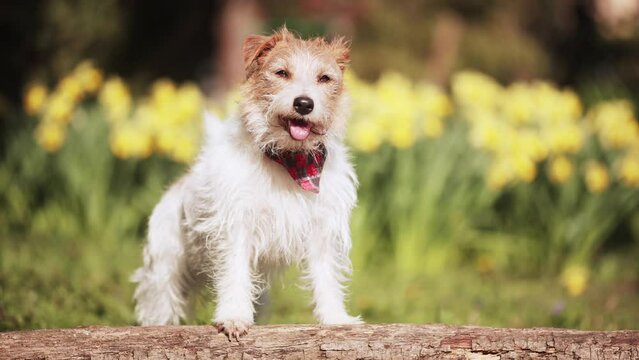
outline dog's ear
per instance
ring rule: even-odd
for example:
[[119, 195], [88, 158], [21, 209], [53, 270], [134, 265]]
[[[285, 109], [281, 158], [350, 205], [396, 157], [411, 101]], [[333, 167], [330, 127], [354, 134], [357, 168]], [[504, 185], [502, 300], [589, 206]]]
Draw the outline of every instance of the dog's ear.
[[340, 69], [344, 71], [346, 67], [350, 62], [350, 43], [344, 37], [340, 36], [335, 38], [331, 41], [329, 45], [332, 49], [335, 56], [336, 61]]
[[267, 47], [270, 37], [266, 36], [256, 35], [249, 35], [244, 42], [242, 52], [243, 50], [243, 57], [245, 68], [248, 71], [249, 66], [259, 57], [265, 55], [268, 50], [271, 50]]
[[274, 48], [277, 43], [291, 35], [285, 27], [283, 27], [271, 36], [251, 35], [246, 38], [243, 45], [243, 57], [246, 73], [246, 77], [249, 78], [261, 65], [265, 56]]

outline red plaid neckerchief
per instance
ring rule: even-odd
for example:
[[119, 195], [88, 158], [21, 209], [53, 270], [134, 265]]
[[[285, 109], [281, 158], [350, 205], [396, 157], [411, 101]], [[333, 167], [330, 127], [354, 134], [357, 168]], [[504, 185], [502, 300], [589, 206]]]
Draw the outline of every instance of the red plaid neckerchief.
[[274, 161], [280, 164], [288, 171], [290, 175], [298, 184], [302, 189], [319, 194], [320, 176], [325, 160], [327, 152], [325, 147], [322, 143], [318, 149], [310, 152], [306, 151], [284, 151], [277, 154], [271, 150], [265, 152], [267, 156]]

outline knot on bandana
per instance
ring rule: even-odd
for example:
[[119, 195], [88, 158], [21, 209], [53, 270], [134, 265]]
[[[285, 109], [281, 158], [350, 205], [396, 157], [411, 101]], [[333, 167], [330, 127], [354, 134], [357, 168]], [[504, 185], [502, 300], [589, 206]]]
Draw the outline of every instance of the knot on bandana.
[[275, 152], [271, 150], [266, 151], [266, 155], [274, 161], [282, 165], [287, 170], [289, 174], [303, 190], [319, 193], [320, 176], [325, 160], [327, 152], [325, 147], [322, 143], [318, 149], [310, 151], [289, 151]]

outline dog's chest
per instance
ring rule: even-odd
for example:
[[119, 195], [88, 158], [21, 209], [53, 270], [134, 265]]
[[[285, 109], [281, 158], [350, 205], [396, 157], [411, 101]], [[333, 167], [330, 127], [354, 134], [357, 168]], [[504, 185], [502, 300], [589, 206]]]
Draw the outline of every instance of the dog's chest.
[[280, 165], [273, 162], [268, 164], [263, 175], [266, 180], [260, 187], [255, 188], [251, 191], [253, 195], [249, 203], [244, 204], [244, 208], [251, 208], [251, 217], [249, 221], [254, 241], [254, 249], [260, 258], [271, 260], [283, 260], [288, 261], [302, 258], [311, 244], [334, 237], [337, 232], [334, 224], [348, 222], [348, 210], [344, 200], [339, 198], [339, 192], [350, 185], [347, 181], [346, 175], [329, 168], [322, 173], [321, 177], [319, 194], [303, 190]]
[[297, 189], [293, 191], [279, 191], [275, 189], [266, 187], [256, 194], [249, 226], [253, 235], [255, 249], [260, 257], [271, 258], [284, 258], [288, 259], [302, 257], [309, 241], [313, 241], [314, 237], [321, 236], [326, 232], [325, 223], [332, 216], [340, 216], [336, 213], [330, 214], [326, 205], [318, 195], [302, 193]]
[[304, 258], [310, 244], [334, 238], [347, 231], [349, 213], [355, 199], [355, 190], [349, 166], [331, 166], [329, 158], [321, 175], [320, 194], [304, 191], [281, 165], [265, 157], [254, 158], [234, 157], [238, 152], [228, 152], [226, 156], [220, 157], [205, 166], [195, 168], [197, 175], [193, 179], [198, 194], [195, 208], [204, 210], [190, 217], [197, 233], [201, 233], [214, 243], [218, 241], [235, 241], [231, 238], [239, 235], [244, 237], [253, 257], [275, 262], [297, 260]]

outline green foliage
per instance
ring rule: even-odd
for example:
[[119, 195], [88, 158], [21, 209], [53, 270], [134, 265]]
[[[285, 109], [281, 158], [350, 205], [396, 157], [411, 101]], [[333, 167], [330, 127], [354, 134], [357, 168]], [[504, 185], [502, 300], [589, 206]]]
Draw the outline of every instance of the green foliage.
[[0, 179], [7, 190], [0, 198], [0, 202], [7, 211], [4, 227], [21, 231], [28, 235], [78, 237], [90, 236], [106, 239], [116, 239], [123, 236], [140, 236], [143, 221], [165, 186], [182, 166], [159, 158], [152, 158], [147, 161], [119, 160], [109, 152], [107, 123], [92, 105], [77, 111], [67, 144], [57, 153], [48, 154], [36, 145], [31, 130], [18, 132], [8, 148], [6, 156], [0, 166]]
[[356, 167], [360, 177], [359, 205], [353, 216], [352, 228], [355, 245], [354, 262], [358, 268], [368, 265], [373, 261], [387, 262], [391, 253], [398, 274], [413, 276], [424, 273], [441, 273], [449, 264], [458, 263], [464, 259], [465, 253], [474, 247], [473, 242], [477, 237], [476, 230], [491, 214], [491, 207], [497, 194], [487, 190], [483, 183], [483, 170], [486, 160], [472, 156], [473, 149], [467, 145], [465, 125], [456, 121], [445, 137], [421, 142], [408, 149], [397, 149], [387, 146], [372, 154], [361, 154], [357, 159]]
[[133, 322], [131, 310], [131, 288], [128, 284], [128, 279], [135, 265], [140, 262], [141, 241], [144, 236], [145, 220], [166, 185], [183, 168], [167, 160], [153, 158], [143, 162], [134, 160], [118, 160], [110, 154], [106, 136], [107, 124], [95, 110], [95, 106], [87, 106], [78, 111], [66, 146], [57, 153], [48, 154], [35, 144], [30, 126], [16, 132], [0, 165], [0, 184], [4, 190], [0, 198], [0, 207], [4, 209], [0, 218], [0, 329], [9, 329], [37, 327], [63, 327], [84, 324], [121, 324]]

